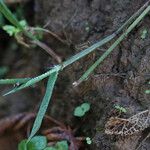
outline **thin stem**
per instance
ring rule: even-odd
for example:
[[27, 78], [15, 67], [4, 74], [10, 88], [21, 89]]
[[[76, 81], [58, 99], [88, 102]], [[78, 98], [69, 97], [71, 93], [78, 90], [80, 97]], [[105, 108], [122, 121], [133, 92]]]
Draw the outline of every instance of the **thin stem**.
[[34, 31], [41, 31], [45, 32], [49, 34], [62, 43], [66, 45], [67, 44], [65, 40], [61, 39], [58, 35], [49, 30], [43, 28], [37, 27], [30, 27], [28, 28]]
[[52, 58], [53, 58], [58, 62], [56, 63], [61, 63], [62, 61], [60, 57], [61, 56], [59, 56], [49, 47], [44, 43], [36, 40], [37, 41], [33, 40], [35, 41], [32, 41], [32, 43], [40, 47], [45, 50], [48, 54], [52, 56]]
[[26, 82], [30, 80], [32, 78], [20, 78], [16, 79], [2, 79], [0, 80], [0, 84], [16, 84], [17, 83], [21, 84]]

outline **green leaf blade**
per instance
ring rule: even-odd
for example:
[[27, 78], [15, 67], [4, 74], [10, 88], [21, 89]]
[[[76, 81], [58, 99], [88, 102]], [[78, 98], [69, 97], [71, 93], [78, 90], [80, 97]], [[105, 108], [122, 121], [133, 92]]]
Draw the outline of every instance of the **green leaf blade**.
[[61, 68], [61, 66], [55, 66], [54, 68], [47, 72], [43, 74], [36, 77], [32, 78], [25, 83], [16, 88], [15, 88], [7, 93], [5, 94], [4, 95], [4, 96], [14, 93], [23, 89], [31, 86], [40, 81], [49, 76], [53, 73], [59, 71]]
[[81, 106], [82, 109], [86, 112], [90, 110], [90, 104], [88, 103], [83, 103]]
[[43, 150], [56, 150], [56, 148], [52, 147], [48, 147]]
[[68, 150], [68, 145], [67, 141], [59, 141], [61, 142], [57, 142], [55, 147], [56, 149], [57, 150]]
[[19, 143], [18, 148], [18, 150], [27, 150], [27, 145], [26, 144], [27, 140], [23, 140]]
[[48, 80], [46, 91], [45, 95], [40, 106], [39, 110], [37, 114], [37, 116], [34, 123], [31, 133], [28, 139], [29, 142], [31, 139], [36, 133], [39, 129], [42, 123], [42, 121], [43, 119], [49, 104], [53, 90], [54, 86], [58, 76], [58, 72], [55, 72], [51, 74]]
[[75, 108], [74, 112], [74, 116], [79, 117], [83, 117], [87, 111], [88, 112], [90, 109], [90, 104], [88, 103], [83, 103], [83, 104]]
[[42, 149], [46, 148], [47, 144], [47, 140], [45, 136], [37, 136], [33, 137], [30, 141], [30, 142], [27, 143], [27, 146], [29, 150], [44, 150]]
[[20, 24], [19, 21], [18, 21], [7, 7], [3, 1], [4, 0], [0, 0], [0, 10], [7, 19], [16, 27], [21, 30], [25, 30], [24, 29]]

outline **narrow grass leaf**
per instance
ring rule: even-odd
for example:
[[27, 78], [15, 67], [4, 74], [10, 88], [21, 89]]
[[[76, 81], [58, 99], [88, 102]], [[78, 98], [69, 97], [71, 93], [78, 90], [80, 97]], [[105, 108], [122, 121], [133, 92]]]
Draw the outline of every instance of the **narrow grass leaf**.
[[47, 72], [41, 75], [31, 79], [25, 83], [16, 88], [15, 88], [7, 93], [5, 94], [4, 95], [4, 96], [14, 93], [23, 89], [31, 86], [40, 81], [49, 76], [53, 73], [60, 70], [61, 68], [61, 66], [55, 66], [54, 68]]
[[19, 79], [15, 78], [17, 79], [0, 79], [0, 85], [5, 84], [17, 84], [15, 83], [22, 84], [27, 82], [32, 79], [30, 78], [17, 78]]
[[42, 149], [46, 148], [47, 144], [47, 138], [44, 136], [36, 136], [34, 137], [30, 140], [31, 141], [27, 143], [27, 148], [30, 150], [44, 150]]
[[87, 79], [88, 77], [94, 70], [99, 64], [103, 62], [105, 58], [107, 58], [108, 55], [119, 45], [128, 34], [132, 31], [145, 16], [146, 15], [147, 15], [150, 10], [150, 6], [148, 6], [138, 18], [134, 21], [122, 35], [118, 38], [106, 52], [104, 52], [102, 56], [91, 66], [90, 67], [81, 77], [78, 81], [77, 81], [72, 84], [76, 86], [78, 85], [83, 81]]
[[18, 21], [7, 7], [3, 1], [4, 0], [0, 0], [0, 10], [3, 15], [15, 26], [21, 30], [25, 30], [24, 29], [20, 24], [19, 21]]
[[100, 41], [94, 44], [88, 48], [80, 52], [68, 59], [61, 65], [63, 65], [63, 69], [64, 68], [69, 65], [78, 60], [82, 58], [93, 51], [94, 50], [102, 46], [113, 39], [115, 36], [115, 34], [114, 34], [107, 36], [107, 37]]
[[31, 133], [28, 139], [29, 142], [36, 133], [39, 129], [42, 123], [42, 121], [43, 119], [49, 104], [51, 97], [54, 87], [56, 81], [58, 76], [58, 72], [56, 71], [57, 72], [53, 72], [50, 76], [48, 80], [46, 91], [45, 95], [40, 106], [39, 110], [37, 114], [37, 116], [34, 123]]
[[55, 146], [56, 150], [68, 150], [69, 149], [67, 141], [59, 141], [61, 142], [57, 142]]

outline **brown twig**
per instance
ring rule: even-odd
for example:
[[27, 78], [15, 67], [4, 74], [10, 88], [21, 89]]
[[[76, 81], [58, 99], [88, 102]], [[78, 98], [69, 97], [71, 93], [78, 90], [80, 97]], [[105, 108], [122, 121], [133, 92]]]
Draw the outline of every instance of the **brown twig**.
[[61, 43], [66, 45], [68, 43], [60, 37], [58, 35], [51, 31], [46, 29], [43, 27], [44, 28], [34, 27], [29, 27], [29, 30], [34, 31], [42, 31], [49, 34], [57, 40], [61, 42]]
[[63, 62], [62, 61], [60, 57], [61, 56], [59, 56], [49, 47], [44, 43], [37, 40], [33, 40], [35, 41], [32, 41], [32, 43], [42, 48], [43, 49], [50, 55], [59, 63]]

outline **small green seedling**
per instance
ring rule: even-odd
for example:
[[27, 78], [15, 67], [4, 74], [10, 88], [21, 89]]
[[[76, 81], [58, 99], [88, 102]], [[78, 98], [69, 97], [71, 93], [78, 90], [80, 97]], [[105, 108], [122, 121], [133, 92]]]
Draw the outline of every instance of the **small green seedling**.
[[150, 94], [150, 90], [145, 90], [145, 94]]
[[43, 150], [68, 150], [69, 149], [67, 141], [60, 141], [59, 143], [58, 141], [54, 147], [47, 147]]
[[86, 22], [85, 25], [85, 31], [88, 32], [90, 31], [90, 26], [88, 22]]
[[27, 150], [27, 144], [26, 146], [27, 140], [25, 140], [27, 139], [23, 140], [19, 143], [18, 148], [18, 150]]
[[[34, 28], [29, 27], [26, 21], [24, 20], [22, 20], [19, 22], [22, 27], [26, 30], [30, 32], [32, 32], [32, 34], [35, 38], [39, 40], [43, 38], [43, 32], [42, 28], [38, 27]], [[22, 30], [12, 25], [5, 25], [4, 27], [3, 25], [3, 30], [7, 31], [5, 32], [9, 34], [9, 36], [14, 36], [18, 41], [21, 37], [19, 36], [23, 36], [22, 35], [18, 33], [22, 33]]]
[[55, 150], [68, 150], [69, 148], [68, 149], [68, 145], [67, 141], [60, 141], [62, 142], [57, 142], [55, 146]]
[[86, 142], [88, 145], [92, 144], [92, 141], [90, 137], [88, 137], [86, 138]]
[[[4, 27], [3, 25], [3, 30], [5, 30], [9, 35], [10, 36], [17, 36], [18, 33], [22, 31], [18, 28], [12, 25], [5, 25]], [[27, 22], [24, 20], [22, 20], [19, 22], [22, 27], [25, 28], [27, 27]]]
[[145, 39], [148, 34], [148, 30], [146, 28], [142, 31], [141, 35], [141, 39]]
[[53, 147], [48, 147], [43, 150], [57, 150]]
[[63, 141], [57, 142], [55, 146], [53, 147], [47, 147], [47, 140], [45, 136], [37, 136], [33, 137], [30, 141], [25, 140], [21, 141], [18, 147], [18, 150], [68, 150], [68, 145], [67, 141]]
[[121, 113], [126, 113], [127, 111], [124, 107], [117, 105], [114, 106], [116, 110], [117, 110]]
[[21, 141], [21, 142], [18, 147], [18, 150], [44, 150], [42, 149], [46, 148], [47, 144], [47, 140], [45, 136], [36, 136], [32, 138], [29, 142], [26, 140]]
[[90, 109], [90, 104], [88, 103], [83, 103], [83, 104], [75, 108], [74, 112], [74, 116], [79, 117], [83, 117], [87, 111], [88, 112]]

